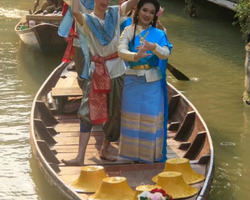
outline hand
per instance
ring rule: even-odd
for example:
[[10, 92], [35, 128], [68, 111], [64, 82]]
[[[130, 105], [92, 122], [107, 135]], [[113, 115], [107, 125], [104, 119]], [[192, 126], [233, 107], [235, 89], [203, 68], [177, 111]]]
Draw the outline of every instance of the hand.
[[155, 50], [156, 46], [156, 44], [154, 43], [149, 42], [145, 40], [144, 43], [137, 47], [135, 48], [138, 50], [140, 50], [140, 48], [144, 47], [142, 48], [147, 50], [145, 51], [150, 51], [148, 50], [152, 51]]
[[149, 53], [148, 55], [147, 51], [151, 50], [151, 51], [155, 49], [156, 48], [155, 44], [151, 43], [152, 42], [145, 41], [143, 44], [138, 47], [135, 48], [139, 50], [137, 54], [135, 56], [135, 60], [137, 61], [142, 58], [147, 57], [153, 54]]
[[164, 27], [160, 20], [158, 18], [157, 23], [157, 28], [161, 30], [164, 30]]

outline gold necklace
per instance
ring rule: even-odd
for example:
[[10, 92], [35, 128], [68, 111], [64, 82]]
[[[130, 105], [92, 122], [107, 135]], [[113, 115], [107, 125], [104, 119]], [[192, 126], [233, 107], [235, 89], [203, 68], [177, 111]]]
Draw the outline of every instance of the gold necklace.
[[145, 36], [141, 36], [141, 32], [139, 35], [140, 40], [140, 44], [144, 43], [144, 42], [146, 38], [149, 33], [149, 27], [147, 31], [144, 35]]

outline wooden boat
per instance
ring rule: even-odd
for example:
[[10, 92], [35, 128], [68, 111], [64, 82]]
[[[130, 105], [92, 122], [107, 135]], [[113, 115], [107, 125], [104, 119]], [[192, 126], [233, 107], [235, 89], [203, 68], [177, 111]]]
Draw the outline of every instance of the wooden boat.
[[58, 52], [64, 52], [66, 48], [67, 44], [67, 43], [64, 38], [58, 35], [58, 27], [63, 17], [62, 15], [52, 15], [32, 14], [28, 14], [30, 15], [26, 15], [26, 18], [25, 23], [19, 22], [15, 27], [15, 31], [22, 41], [23, 43], [36, 50], [41, 50], [45, 55], [49, 55]]
[[207, 0], [218, 5], [234, 11], [236, 6], [239, 2], [238, 0]]
[[[75, 192], [68, 184], [77, 179], [80, 173], [82, 167], [76, 166], [66, 166], [59, 161], [63, 158], [68, 159], [76, 157], [78, 146], [79, 122], [75, 112], [64, 114], [64, 105], [69, 102], [74, 98], [81, 98], [81, 89], [77, 86], [76, 72], [68, 71], [66, 68], [74, 63], [61, 63], [51, 74], [43, 84], [37, 93], [33, 101], [30, 119], [30, 136], [32, 148], [40, 167], [48, 181], [57, 188], [60, 193], [68, 199], [81, 200], [87, 200], [89, 194], [79, 193]], [[211, 137], [208, 129], [204, 121], [197, 110], [187, 99], [184, 95], [168, 83], [169, 114], [167, 158], [183, 157], [188, 158], [193, 169], [197, 172], [205, 175], [205, 181], [192, 185], [199, 189], [199, 193], [192, 197], [184, 199], [193, 200], [204, 200], [208, 197], [213, 177], [214, 165], [214, 152]], [[165, 163], [143, 164], [136, 164], [129, 160], [118, 157], [117, 162], [109, 162], [100, 159], [97, 153], [100, 149], [103, 137], [102, 130], [97, 126], [92, 129], [91, 137], [88, 144], [85, 156], [85, 165], [102, 165], [109, 176], [126, 176], [129, 186], [133, 189], [142, 183], [149, 184], [153, 184], [151, 178], [163, 170]], [[117, 155], [119, 142], [114, 142], [108, 151], [113, 155]], [[51, 95], [56, 101], [58, 106], [52, 106], [55, 105], [51, 101]]]

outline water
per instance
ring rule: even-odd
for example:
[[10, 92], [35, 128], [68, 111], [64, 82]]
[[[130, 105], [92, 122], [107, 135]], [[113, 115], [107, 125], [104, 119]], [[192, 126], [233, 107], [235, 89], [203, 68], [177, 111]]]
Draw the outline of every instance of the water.
[[29, 137], [29, 117], [31, 106], [35, 93], [54, 67], [60, 63], [60, 56], [49, 58], [44, 58], [41, 54], [31, 51], [21, 43], [14, 31], [14, 27], [23, 15], [29, 13], [25, 10], [32, 4], [28, 1], [22, 1], [21, 5], [14, 4], [16, 1], [9, 0], [5, 1], [1, 0], [0, 3], [0, 76], [0, 161], [0, 200], [30, 199], [34, 200], [41, 199], [45, 200], [56, 199], [62, 199], [42, 176], [35, 160], [32, 156]]
[[[248, 157], [248, 146], [250, 139], [250, 108], [242, 103], [242, 94], [244, 90], [244, 61], [245, 57], [244, 42], [237, 26], [232, 26], [233, 18], [233, 13], [203, 1], [199, 1], [198, 19], [189, 18], [187, 14], [183, 12], [184, 6], [184, 1], [178, 0], [162, 0], [162, 6], [166, 8], [161, 20], [167, 29], [169, 39], [174, 46], [169, 62], [191, 78], [192, 82], [185, 82], [177, 81], [168, 71], [168, 81], [185, 94], [196, 107], [206, 122], [210, 130], [214, 144], [215, 152], [215, 175], [209, 200], [246, 200], [250, 196], [247, 186], [250, 182], [248, 178], [250, 174], [249, 168], [250, 164]], [[42, 200], [63, 199], [44, 178], [35, 159], [32, 155], [29, 138], [29, 115], [33, 98], [40, 86], [53, 69], [60, 64], [61, 56], [45, 57], [38, 52], [34, 52], [21, 43], [14, 31], [14, 27], [23, 15], [28, 13], [28, 9], [33, 9], [33, 2], [29, 0], [16, 1], [12, 0], [0, 0], [0, 105], [0, 200], [17, 200], [23, 199]]]

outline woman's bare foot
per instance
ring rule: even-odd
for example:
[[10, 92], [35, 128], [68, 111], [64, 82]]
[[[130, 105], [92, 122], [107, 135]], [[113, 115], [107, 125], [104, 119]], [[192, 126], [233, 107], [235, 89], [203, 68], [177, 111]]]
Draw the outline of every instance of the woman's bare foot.
[[107, 153], [109, 152], [101, 151], [100, 150], [99, 155], [100, 159], [105, 160], [112, 162], [118, 161], [117, 160], [117, 158], [112, 156]]
[[61, 160], [62, 162], [63, 163], [67, 166], [83, 166], [84, 165], [84, 161], [80, 161], [79, 159], [75, 158], [76, 159], [66, 160], [63, 159]]

